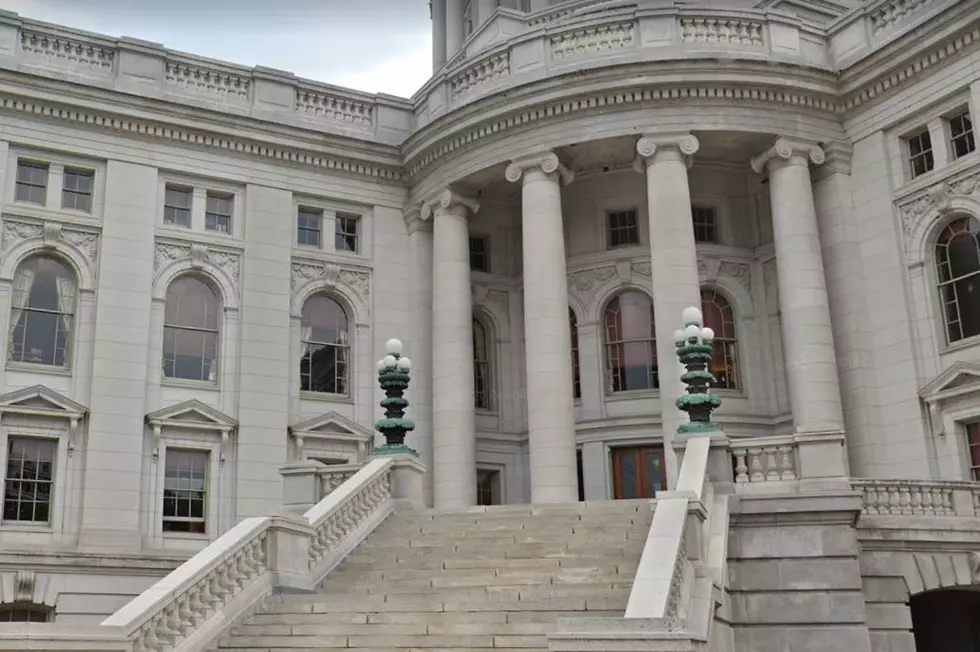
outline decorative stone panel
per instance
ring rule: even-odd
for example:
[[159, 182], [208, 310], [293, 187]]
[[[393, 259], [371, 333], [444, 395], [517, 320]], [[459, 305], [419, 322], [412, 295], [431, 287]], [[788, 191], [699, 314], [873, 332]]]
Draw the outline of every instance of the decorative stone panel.
[[115, 50], [96, 43], [90, 43], [64, 37], [22, 30], [21, 35], [21, 49], [29, 57], [43, 63], [48, 63], [62, 67], [66, 63], [82, 72], [95, 73], [102, 75], [111, 74], [115, 57]]
[[197, 268], [203, 267], [205, 263], [209, 263], [224, 272], [234, 285], [236, 292], [240, 286], [241, 252], [211, 249], [205, 245], [196, 243], [157, 242], [155, 249], [154, 271], [156, 272], [172, 262], [189, 258], [193, 266]]
[[248, 101], [251, 80], [246, 76], [195, 65], [191, 65], [174, 62], [166, 62], [166, 84], [195, 93], [209, 95], [219, 100], [239, 102]]
[[38, 223], [4, 219], [2, 234], [0, 238], [0, 257], [5, 257], [17, 245], [24, 241], [35, 239], [42, 240], [46, 247], [55, 247], [58, 240], [71, 245], [81, 253], [94, 270], [98, 268], [99, 234], [96, 232], [68, 227], [56, 222]]
[[291, 267], [291, 287], [293, 295], [305, 284], [313, 280], [322, 280], [323, 287], [328, 289], [341, 285], [353, 292], [357, 300], [367, 309], [370, 305], [371, 281], [371, 274], [365, 270], [351, 268], [342, 266], [336, 263], [316, 261], [293, 260]]
[[301, 113], [335, 122], [345, 123], [353, 125], [371, 127], [374, 122], [374, 109], [372, 104], [337, 95], [310, 90], [297, 89], [296, 94], [296, 112]]
[[634, 47], [635, 41], [634, 30], [635, 24], [631, 21], [627, 22], [590, 26], [568, 31], [551, 37], [552, 58], [558, 59], [585, 54], [592, 54]]

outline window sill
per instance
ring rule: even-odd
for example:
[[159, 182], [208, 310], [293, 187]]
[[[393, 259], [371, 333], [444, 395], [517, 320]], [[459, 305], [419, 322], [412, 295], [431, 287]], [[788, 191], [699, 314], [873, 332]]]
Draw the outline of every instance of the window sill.
[[475, 408], [475, 414], [478, 416], [495, 417], [499, 416], [498, 411], [494, 409], [486, 408]]
[[199, 541], [208, 541], [210, 537], [206, 534], [189, 533], [169, 532], [163, 532], [162, 535], [165, 540]]
[[631, 390], [612, 393], [608, 393], [604, 396], [604, 400], [608, 402], [617, 402], [660, 397], [660, 393], [659, 389], [647, 389], [645, 390]]
[[748, 396], [743, 389], [718, 389], [711, 389], [709, 393], [719, 396], [720, 398], [741, 399], [747, 399]]
[[350, 395], [344, 394], [335, 394], [322, 392], [306, 391], [300, 390], [300, 396], [301, 400], [312, 400], [326, 402], [350, 404], [354, 403], [353, 399]]
[[70, 368], [40, 364], [11, 361], [6, 364], [6, 371], [11, 372], [18, 372], [35, 373], [71, 377], [73, 374]]
[[54, 528], [50, 523], [44, 522], [8, 521], [5, 520], [0, 523], [0, 530], [7, 532], [12, 532], [28, 534], [54, 534]]
[[219, 392], [220, 388], [216, 382], [185, 379], [164, 378], [161, 381], [161, 387], [170, 387], [186, 389], [201, 390]]
[[980, 345], [980, 335], [975, 335], [957, 341], [947, 345], [940, 350], [940, 355], [945, 355], [972, 348]]

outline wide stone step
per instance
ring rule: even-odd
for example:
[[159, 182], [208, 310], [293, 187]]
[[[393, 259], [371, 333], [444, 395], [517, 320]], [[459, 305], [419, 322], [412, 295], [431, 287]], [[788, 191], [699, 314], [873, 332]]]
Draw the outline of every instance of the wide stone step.
[[463, 622], [429, 623], [416, 621], [404, 623], [383, 623], [337, 624], [327, 622], [312, 624], [243, 625], [232, 628], [231, 637], [313, 636], [408, 636], [431, 635], [497, 635], [520, 636], [543, 636], [554, 630], [555, 622]]
[[547, 648], [547, 635], [497, 635], [490, 633], [483, 634], [427, 635], [375, 634], [357, 635], [310, 635], [294, 634], [286, 636], [253, 636], [236, 638], [219, 643], [219, 649], [320, 648], [371, 648], [386, 649], [413, 648], [418, 649], [501, 648]]
[[[482, 599], [499, 602], [511, 602], [521, 600], [537, 600], [553, 598], [589, 598], [627, 596], [632, 586], [630, 581], [614, 583], [513, 585], [438, 588], [435, 592], [432, 587], [407, 587], [396, 590], [381, 588], [374, 590], [356, 590], [344, 589], [343, 594], [357, 600], [362, 596], [385, 596], [386, 601], [396, 601], [412, 599], [426, 600], [436, 598], [442, 601], [457, 600], [477, 600]], [[324, 595], [334, 595], [332, 592]]]
[[621, 539], [597, 541], [586, 538], [543, 542], [527, 542], [517, 545], [516, 541], [495, 541], [464, 539], [456, 542], [411, 540], [407, 541], [383, 539], [372, 543], [366, 542], [353, 553], [357, 560], [368, 561], [393, 556], [400, 559], [427, 557], [472, 557], [510, 559], [521, 558], [544, 558], [566, 556], [583, 556], [583, 552], [591, 556], [629, 556], [641, 554], [646, 537], [639, 539]]
[[[332, 614], [327, 617], [323, 614], [310, 611], [299, 613], [273, 613], [265, 611], [250, 615], [245, 621], [245, 625], [268, 625], [281, 626], [304, 625], [321, 625], [327, 622], [332, 625], [387, 624], [415, 624], [438, 625], [486, 623], [493, 623], [498, 625], [522, 623], [557, 623], [557, 619], [577, 615], [564, 611], [508, 611], [486, 612], [383, 612]], [[588, 612], [588, 617], [621, 618], [625, 609], [603, 611], [592, 610]]]
[[326, 594], [314, 596], [291, 596], [286, 601], [266, 605], [263, 613], [304, 613], [349, 614], [391, 612], [423, 612], [548, 611], [625, 610], [629, 591], [611, 589], [594, 597], [569, 597], [558, 590], [554, 590], [554, 597], [537, 598], [532, 591], [527, 593], [529, 599], [506, 599], [488, 592], [480, 597], [468, 599], [445, 598], [434, 592], [407, 595], [401, 594]]
[[607, 516], [588, 518], [572, 518], [530, 517], [518, 519], [500, 519], [486, 520], [461, 518], [450, 521], [438, 521], [415, 520], [387, 523], [377, 532], [386, 536], [399, 536], [423, 534], [447, 534], [456, 537], [468, 537], [491, 536], [495, 533], [528, 532], [553, 533], [571, 535], [582, 532], [610, 530], [608, 529], [647, 531], [652, 520], [652, 514], [635, 514], [611, 517]]
[[422, 576], [429, 577], [429, 573], [433, 573], [443, 570], [486, 569], [517, 569], [522, 568], [535, 569], [582, 568], [616, 565], [619, 574], [634, 574], [640, 555], [614, 557], [604, 556], [569, 556], [542, 558], [519, 558], [463, 557], [456, 556], [443, 558], [435, 555], [412, 559], [410, 563], [401, 560], [396, 556], [373, 556], [369, 559], [365, 559], [360, 555], [353, 555], [332, 572], [330, 577], [347, 576], [357, 573], [382, 573], [395, 570], [416, 571]]
[[[570, 583], [614, 581], [622, 581], [618, 565], [590, 566], [564, 566], [493, 568], [446, 569], [391, 568], [378, 571], [358, 569], [342, 569], [329, 575], [324, 584], [326, 591], [349, 583], [391, 585], [403, 581], [426, 580], [433, 582], [432, 586], [478, 585], [484, 580], [488, 585], [508, 583], [499, 581], [503, 579], [513, 579], [515, 584], [530, 583]], [[465, 580], [466, 584], [455, 584], [454, 580]], [[633, 577], [628, 568], [627, 576]]]

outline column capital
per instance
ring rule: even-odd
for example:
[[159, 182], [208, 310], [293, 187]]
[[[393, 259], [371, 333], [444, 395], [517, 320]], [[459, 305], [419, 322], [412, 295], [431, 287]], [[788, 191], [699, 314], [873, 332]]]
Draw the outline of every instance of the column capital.
[[646, 134], [637, 140], [636, 147], [637, 154], [642, 158], [648, 159], [653, 157], [658, 151], [671, 150], [676, 150], [685, 156], [693, 156], [699, 149], [700, 144], [697, 137], [689, 133]]
[[454, 212], [460, 210], [467, 211], [472, 214], [478, 212], [480, 205], [478, 201], [474, 199], [461, 194], [451, 189], [446, 188], [430, 199], [422, 202], [420, 216], [422, 220], [431, 220], [439, 211]]
[[525, 172], [538, 171], [546, 175], [557, 173], [560, 177], [561, 182], [565, 185], [569, 185], [574, 179], [574, 173], [563, 165], [561, 163], [558, 157], [554, 152], [549, 151], [515, 159], [508, 165], [505, 171], [505, 178], [510, 182], [517, 182], [527, 178]]
[[794, 157], [802, 158], [804, 162], [809, 161], [817, 165], [823, 164], [825, 160], [824, 150], [816, 143], [780, 137], [768, 150], [752, 158], [750, 163], [753, 170], [757, 173], [762, 173], [770, 162], [790, 162]]

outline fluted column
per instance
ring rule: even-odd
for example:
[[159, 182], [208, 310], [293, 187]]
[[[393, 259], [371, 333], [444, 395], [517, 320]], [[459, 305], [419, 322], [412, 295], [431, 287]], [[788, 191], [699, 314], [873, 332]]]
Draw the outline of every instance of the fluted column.
[[447, 25], [447, 0], [430, 0], [430, 10], [432, 22], [433, 71], [433, 73], [437, 72], [446, 63]]
[[479, 203], [446, 189], [432, 201], [423, 205], [422, 219], [433, 219], [433, 316], [432, 323], [433, 427], [432, 440], [434, 507], [439, 508], [472, 506], [476, 503], [475, 419], [471, 286], [470, 281], [468, 216], [478, 210]]
[[445, 22], [446, 35], [445, 60], [448, 61], [459, 51], [463, 40], [463, 18], [464, 0], [445, 0], [446, 15]]
[[573, 397], [566, 264], [560, 185], [562, 181], [569, 183], [574, 175], [562, 166], [554, 153], [549, 152], [513, 161], [506, 169], [505, 176], [509, 182], [522, 182], [522, 217], [525, 344], [531, 499], [533, 503], [575, 502], [578, 498]]
[[769, 150], [752, 159], [751, 164], [756, 173], [768, 171], [778, 284], [778, 295], [784, 354], [795, 430], [799, 433], [843, 431], [843, 420], [835, 351], [827, 291], [808, 163], [820, 164], [824, 162], [824, 152], [817, 145], [780, 138]]
[[683, 309], [692, 306], [700, 307], [700, 292], [688, 175], [690, 158], [699, 149], [699, 140], [689, 133], [644, 136], [637, 141], [638, 168], [646, 173], [647, 187], [649, 231], [658, 369], [662, 427], [669, 483], [672, 487], [678, 470], [673, 448], [670, 444], [678, 427], [688, 419], [676, 406], [674, 401], [686, 391], [680, 380], [681, 368], [676, 355], [673, 334]]

